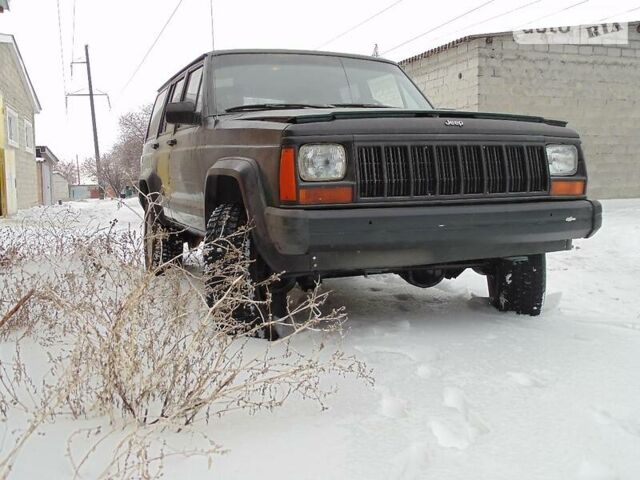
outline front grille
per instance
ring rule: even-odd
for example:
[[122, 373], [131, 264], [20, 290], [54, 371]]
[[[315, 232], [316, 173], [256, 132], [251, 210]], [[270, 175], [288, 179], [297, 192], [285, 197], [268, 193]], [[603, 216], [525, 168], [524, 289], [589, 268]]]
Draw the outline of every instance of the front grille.
[[549, 192], [549, 175], [544, 145], [459, 145], [437, 144], [433, 145], [419, 145], [357, 146], [358, 193], [360, 198], [385, 198], [473, 196], [492, 196], [506, 194], [533, 194]]

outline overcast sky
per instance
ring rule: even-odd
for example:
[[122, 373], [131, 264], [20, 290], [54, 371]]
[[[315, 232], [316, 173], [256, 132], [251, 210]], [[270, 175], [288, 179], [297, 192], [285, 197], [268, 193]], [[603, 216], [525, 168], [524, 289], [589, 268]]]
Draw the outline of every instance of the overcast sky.
[[[43, 108], [36, 118], [36, 142], [50, 146], [59, 158], [73, 159], [77, 153], [82, 158], [94, 155], [88, 101], [85, 97], [70, 98], [65, 111], [63, 63], [67, 92], [86, 89], [86, 71], [84, 65], [75, 65], [73, 78], [69, 66], [70, 60], [84, 58], [84, 45], [89, 43], [94, 87], [111, 95], [111, 111], [104, 98], [96, 99], [101, 152], [107, 151], [115, 139], [118, 115], [153, 101], [156, 89], [185, 64], [211, 48], [210, 0], [59, 0], [64, 62], [61, 61], [57, 0], [11, 0], [11, 11], [0, 14], [0, 33], [14, 34]], [[613, 21], [628, 21], [640, 19], [640, 0], [460, 0], [456, 1], [396, 0], [349, 1], [345, 0], [213, 0], [216, 49], [254, 48], [322, 49], [371, 55], [376, 42], [383, 56], [398, 61], [464, 35], [511, 30], [529, 26], [554, 26]], [[177, 11], [156, 45], [131, 82], [124, 88], [137, 66], [173, 11], [180, 2]], [[377, 17], [329, 43], [325, 43], [384, 9]], [[398, 48], [393, 48], [429, 30], [434, 31]], [[443, 27], [436, 27], [460, 16]], [[75, 30], [73, 25], [75, 3]]]

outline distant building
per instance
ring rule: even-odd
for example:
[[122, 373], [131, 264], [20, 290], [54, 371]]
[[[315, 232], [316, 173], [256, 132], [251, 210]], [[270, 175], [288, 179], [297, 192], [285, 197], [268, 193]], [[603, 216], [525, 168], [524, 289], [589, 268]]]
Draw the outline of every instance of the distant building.
[[70, 187], [68, 182], [66, 178], [59, 172], [54, 171], [52, 176], [52, 180], [53, 192], [52, 199], [54, 204], [70, 200]]
[[72, 185], [69, 187], [70, 193], [70, 199], [75, 200], [96, 199], [100, 198], [100, 187], [96, 184], [82, 184], [78, 185]]
[[0, 34], [0, 206], [0, 216], [12, 215], [19, 209], [32, 207], [39, 204], [39, 193], [38, 172], [35, 154], [34, 133], [34, 115], [41, 111], [41, 107], [13, 35]]
[[[581, 136], [589, 173], [589, 194], [600, 198], [623, 197], [640, 197], [640, 33], [640, 22], [618, 25], [625, 30], [617, 31], [617, 24], [556, 28], [560, 42], [528, 43], [521, 35], [516, 42], [512, 32], [468, 36], [402, 61], [401, 66], [438, 108], [452, 108], [466, 110], [527, 114], [566, 120]], [[568, 29], [582, 33], [589, 44], [568, 41], [564, 44], [560, 34]], [[608, 42], [607, 35], [624, 33], [629, 43]], [[530, 33], [541, 37], [539, 29]], [[588, 38], [597, 33], [600, 38]]]
[[46, 146], [36, 146], [36, 157], [38, 181], [39, 187], [38, 197], [40, 205], [49, 205], [58, 203], [60, 201], [68, 201], [70, 198], [69, 184], [66, 178], [60, 172], [56, 171], [59, 161], [53, 152]]

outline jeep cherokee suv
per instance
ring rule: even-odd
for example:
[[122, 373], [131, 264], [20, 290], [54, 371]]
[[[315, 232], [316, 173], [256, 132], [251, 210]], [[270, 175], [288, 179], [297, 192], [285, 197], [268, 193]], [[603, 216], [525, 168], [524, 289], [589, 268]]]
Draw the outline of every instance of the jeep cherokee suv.
[[[578, 134], [564, 122], [529, 116], [436, 110], [398, 65], [385, 59], [325, 52], [242, 50], [209, 52], [188, 65], [159, 88], [141, 161], [140, 198], [146, 212], [146, 264], [153, 269], [182, 255], [185, 241], [193, 247], [204, 240], [205, 271], [221, 259], [225, 249], [206, 247], [250, 223], [252, 228], [243, 251], [252, 259], [251, 277], [257, 282], [274, 272], [283, 274], [271, 295], [277, 312], [286, 306], [286, 292], [296, 284], [308, 289], [321, 278], [392, 272], [418, 287], [430, 287], [471, 267], [487, 277], [490, 301], [497, 309], [538, 316], [545, 292], [545, 253], [572, 249], [572, 239], [592, 236], [601, 226], [601, 205], [586, 198], [587, 172]], [[159, 224], [166, 234], [155, 236]]]

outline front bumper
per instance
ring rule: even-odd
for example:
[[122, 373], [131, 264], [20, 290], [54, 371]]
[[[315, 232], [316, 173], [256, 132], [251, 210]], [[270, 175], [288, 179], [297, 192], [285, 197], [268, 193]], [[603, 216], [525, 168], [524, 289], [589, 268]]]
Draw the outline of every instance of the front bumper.
[[264, 257], [275, 271], [285, 271], [292, 274], [358, 271], [387, 271], [397, 268], [533, 254], [571, 249], [571, 239], [591, 237], [601, 226], [602, 209], [600, 202], [587, 200], [550, 200], [524, 203], [476, 204], [436, 206], [301, 210], [269, 207], [264, 211], [269, 243], [276, 247]]

